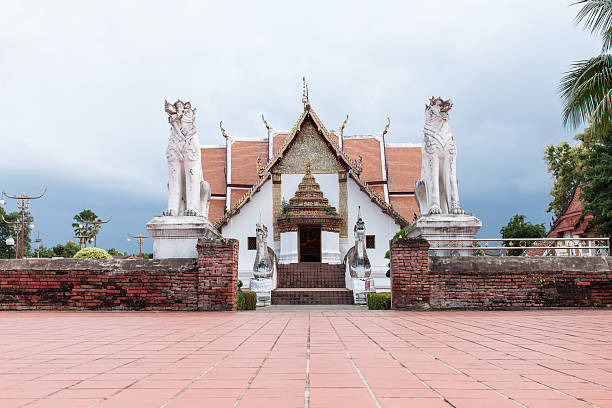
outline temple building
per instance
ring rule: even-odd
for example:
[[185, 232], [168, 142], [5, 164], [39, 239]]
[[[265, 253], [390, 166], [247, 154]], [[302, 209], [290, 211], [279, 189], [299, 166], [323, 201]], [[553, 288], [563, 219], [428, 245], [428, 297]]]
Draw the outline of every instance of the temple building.
[[[202, 146], [201, 150], [204, 179], [210, 183], [212, 195], [210, 203], [209, 218], [222, 235], [239, 240], [239, 278], [247, 285], [252, 276], [256, 250], [255, 228], [258, 221], [266, 226], [269, 234], [267, 244], [275, 253], [279, 266], [304, 264], [311, 268], [318, 265], [322, 268], [342, 268], [347, 253], [355, 245], [354, 230], [360, 214], [365, 225], [367, 255], [371, 264], [371, 274], [378, 290], [388, 290], [390, 281], [386, 276], [389, 261], [384, 257], [389, 241], [398, 230], [413, 221], [419, 215], [414, 193], [415, 181], [419, 179], [421, 168], [421, 143], [386, 143], [385, 138], [389, 126], [378, 134], [349, 136], [344, 134], [345, 121], [338, 129], [327, 130], [311, 106], [305, 89], [303, 101], [304, 109], [290, 132], [271, 128], [261, 116], [267, 129], [265, 137], [257, 139], [238, 138], [230, 135], [221, 127], [226, 143], [218, 146]], [[303, 282], [301, 287], [309, 287]]]

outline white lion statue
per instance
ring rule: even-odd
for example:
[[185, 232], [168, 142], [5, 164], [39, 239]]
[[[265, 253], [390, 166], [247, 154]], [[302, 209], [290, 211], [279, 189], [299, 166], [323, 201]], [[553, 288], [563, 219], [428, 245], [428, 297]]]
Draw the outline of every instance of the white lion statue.
[[415, 193], [421, 215], [441, 214], [464, 214], [460, 206], [456, 170], [456, 160], [457, 150], [451, 130], [448, 124], [449, 112], [453, 105], [451, 101], [432, 97], [425, 107], [425, 114], [424, 137], [422, 151], [422, 162], [421, 179], [415, 183]]
[[203, 178], [200, 146], [195, 125], [195, 114], [196, 108], [192, 109], [190, 102], [183, 102], [179, 100], [171, 105], [166, 99], [165, 108], [171, 128], [171, 134], [167, 149], [166, 156], [168, 162], [169, 182], [168, 208], [164, 212], [164, 216], [201, 216], [208, 218], [211, 191], [209, 185]]

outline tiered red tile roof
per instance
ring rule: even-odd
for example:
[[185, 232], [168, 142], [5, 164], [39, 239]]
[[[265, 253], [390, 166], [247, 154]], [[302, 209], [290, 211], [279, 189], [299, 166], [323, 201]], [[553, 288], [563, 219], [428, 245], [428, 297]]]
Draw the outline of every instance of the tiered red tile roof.
[[559, 238], [563, 237], [565, 232], [569, 231], [572, 237], [592, 237], [596, 235], [593, 227], [589, 225], [589, 221], [594, 217], [590, 214], [583, 214], [583, 202], [580, 197], [582, 193], [582, 188], [590, 184], [586, 183], [578, 186], [575, 188], [571, 197], [566, 204], [560, 215], [554, 221], [550, 231], [548, 232], [547, 237], [552, 238]]
[[[419, 144], [385, 144], [383, 133], [361, 136], [345, 136], [341, 129], [328, 132], [321, 125], [321, 129], [330, 141], [330, 147], [354, 169], [361, 168], [355, 177], [359, 178], [358, 183], [364, 183], [363, 187], [376, 196], [379, 204], [410, 223], [419, 212], [414, 195], [414, 182], [420, 178], [421, 162], [421, 149]], [[264, 169], [273, 166], [277, 155], [282, 154], [289, 136], [296, 131], [277, 131], [270, 129], [268, 137], [252, 140], [228, 137], [224, 147], [202, 147], [202, 159], [205, 179], [210, 183], [213, 196], [209, 216], [211, 222], [216, 223], [223, 217], [224, 213], [230, 209], [259, 181], [258, 164]], [[315, 113], [309, 111], [316, 121], [320, 123]], [[228, 175], [228, 159], [230, 167]]]

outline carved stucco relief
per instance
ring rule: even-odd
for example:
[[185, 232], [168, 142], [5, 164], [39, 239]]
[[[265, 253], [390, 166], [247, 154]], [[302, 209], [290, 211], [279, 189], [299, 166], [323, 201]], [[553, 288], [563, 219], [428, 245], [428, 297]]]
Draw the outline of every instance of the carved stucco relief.
[[307, 118], [289, 148], [285, 153], [284, 156], [275, 167], [275, 171], [286, 174], [298, 174], [305, 173], [307, 164], [310, 164], [311, 172], [320, 174], [329, 173], [335, 173], [341, 170], [345, 170], [344, 166], [338, 160], [327, 145], [315, 124], [310, 118]]

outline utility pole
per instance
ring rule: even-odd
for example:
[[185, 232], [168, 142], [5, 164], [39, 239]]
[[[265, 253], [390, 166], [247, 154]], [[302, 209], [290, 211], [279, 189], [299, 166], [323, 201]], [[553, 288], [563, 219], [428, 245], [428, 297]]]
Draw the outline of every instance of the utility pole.
[[21, 212], [21, 230], [20, 228], [21, 236], [21, 258], [25, 257], [24, 256], [24, 239], [25, 217], [25, 213], [29, 208], [30, 204], [30, 200], [37, 199], [41, 198], [47, 192], [47, 187], [45, 186], [43, 191], [40, 195], [36, 196], [27, 196], [24, 191], [20, 196], [12, 196], [4, 192], [2, 194], [8, 198], [16, 199], [18, 208]]
[[[136, 239], [139, 246], [139, 258], [142, 258], [142, 246], [144, 242], [144, 239], [151, 238], [150, 236], [143, 236], [140, 232], [137, 236], [129, 234], [129, 236]], [[130, 239], [131, 238], [128, 238], [128, 242]]]

